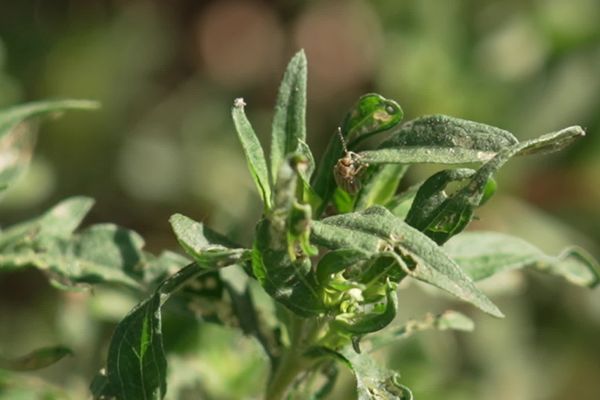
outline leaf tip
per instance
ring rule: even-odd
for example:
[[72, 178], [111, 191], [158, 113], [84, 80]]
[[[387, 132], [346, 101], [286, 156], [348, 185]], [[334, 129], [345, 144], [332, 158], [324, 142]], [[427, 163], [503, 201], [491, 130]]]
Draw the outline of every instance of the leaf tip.
[[182, 223], [190, 219], [184, 215], [180, 213], [176, 213], [172, 215], [171, 215], [168, 220], [174, 232], [177, 232], [180, 225]]
[[71, 100], [65, 100], [65, 103], [68, 103], [69, 108], [75, 109], [90, 110], [95, 110], [100, 109], [102, 105], [99, 101], [94, 100], [80, 99], [73, 99]]
[[234, 101], [233, 105], [235, 109], [243, 109], [246, 105], [246, 104], [243, 98], [241, 97], [234, 99]]
[[505, 316], [501, 310], [496, 306], [493, 303], [492, 306], [485, 310], [487, 313], [494, 317], [501, 319], [505, 318]]

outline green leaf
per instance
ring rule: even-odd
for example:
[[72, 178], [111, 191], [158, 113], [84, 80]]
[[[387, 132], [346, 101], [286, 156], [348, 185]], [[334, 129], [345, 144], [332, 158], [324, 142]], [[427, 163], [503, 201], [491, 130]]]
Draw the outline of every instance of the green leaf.
[[0, 235], [0, 270], [9, 270], [30, 267], [35, 267], [47, 273], [55, 285], [62, 289], [74, 288], [75, 284], [90, 284], [108, 282], [118, 283], [139, 289], [138, 279], [142, 276], [141, 266], [144, 258], [142, 250], [144, 240], [135, 232], [110, 224], [102, 224], [94, 225], [78, 233], [73, 233], [91, 206], [91, 199], [81, 197], [65, 200], [41, 216], [9, 228]]
[[342, 126], [342, 131], [347, 143], [352, 147], [356, 146], [359, 142], [371, 136], [384, 131], [398, 124], [402, 119], [404, 114], [401, 108], [394, 100], [388, 99], [376, 93], [370, 93], [361, 96], [357, 102], [349, 112], [346, 117]]
[[416, 163], [432, 163], [453, 164], [473, 162], [481, 162], [489, 160], [500, 150], [518, 143], [517, 139], [509, 132], [498, 128], [480, 123], [442, 115], [433, 115], [419, 118], [408, 122], [399, 127], [388, 140], [381, 144], [377, 150], [365, 151], [359, 153], [364, 161], [370, 164], [389, 163], [411, 164]]
[[570, 145], [576, 140], [584, 136], [585, 136], [585, 130], [579, 126], [571, 126], [560, 130], [543, 135], [538, 138], [523, 142], [523, 146], [516, 155], [547, 154], [559, 151]]
[[469, 277], [465, 275], [455, 262], [434, 242], [423, 234], [393, 215], [383, 207], [373, 207], [364, 211], [330, 217], [323, 220], [313, 222], [312, 237], [316, 243], [331, 249], [348, 248], [355, 248], [371, 254], [389, 255], [395, 258], [398, 264], [409, 276], [425, 282], [444, 290], [494, 316], [499, 317], [503, 316], [496, 306], [475, 286]]
[[362, 187], [357, 197], [355, 204], [355, 210], [361, 210], [366, 209], [374, 205], [384, 205], [392, 199], [397, 190], [401, 180], [408, 168], [406, 165], [398, 164], [385, 164], [383, 165], [377, 165], [370, 167], [367, 176], [362, 179]]
[[333, 275], [361, 261], [368, 259], [369, 254], [363, 251], [352, 248], [341, 248], [327, 252], [319, 261], [317, 268], [317, 278], [320, 284], [325, 286], [333, 277]]
[[271, 159], [271, 171], [274, 182], [279, 170], [286, 156], [299, 150], [300, 142], [305, 142], [306, 134], [306, 125], [305, 121], [306, 105], [307, 61], [303, 50], [300, 50], [292, 59], [288, 65], [279, 89], [272, 126]]
[[269, 179], [268, 170], [264, 153], [261, 145], [252, 127], [245, 114], [244, 109], [245, 104], [242, 98], [236, 99], [232, 108], [232, 117], [241, 143], [245, 153], [248, 166], [253, 179], [258, 189], [266, 209], [271, 208], [271, 189]]
[[109, 349], [106, 370], [108, 384], [100, 387], [105, 395], [115, 396], [119, 400], [138, 399], [142, 400], [153, 399], [162, 399], [166, 392], [166, 373], [167, 363], [163, 346], [161, 315], [161, 308], [173, 293], [191, 279], [209, 272], [214, 269], [204, 269], [196, 264], [191, 264], [161, 283], [154, 294], [139, 304], [118, 324], [112, 337]]
[[89, 264], [86, 268], [81, 271], [83, 276], [90, 275], [90, 279], [94, 279], [93, 275], [97, 273], [101, 276], [111, 270], [116, 271], [122, 271], [132, 277], [142, 277], [142, 272], [139, 268], [143, 259], [142, 249], [145, 243], [142, 237], [134, 231], [112, 224], [111, 223], [91, 225], [74, 238], [72, 242], [72, 253], [80, 263]]
[[446, 193], [446, 187], [452, 183], [466, 181], [476, 172], [471, 169], [463, 168], [457, 169], [447, 169], [434, 174], [425, 181], [418, 190], [406, 219], [406, 223], [415, 228], [423, 232], [435, 240], [435, 234], [440, 230], [444, 229], [444, 232], [455, 230], [455, 225], [460, 224], [462, 220], [455, 221], [451, 221], [452, 226], [446, 227], [432, 226], [434, 221], [440, 216], [440, 212], [444, 209], [442, 205], [449, 197]]
[[23, 124], [32, 118], [54, 113], [58, 113], [72, 109], [94, 109], [99, 107], [98, 103], [84, 100], [59, 100], [57, 101], [50, 101], [30, 103], [11, 107], [0, 111], [0, 151], [3, 155], [3, 160], [0, 164], [0, 191], [5, 189], [20, 176], [27, 169], [32, 155], [34, 142], [31, 126]]
[[0, 254], [0, 269], [15, 269], [33, 266], [43, 271], [47, 272], [52, 282], [57, 284], [57, 288], [64, 289], [75, 288], [75, 284], [117, 283], [126, 285], [137, 289], [141, 288], [136, 277], [142, 272], [135, 269], [140, 265], [143, 256], [141, 249], [144, 241], [135, 232], [124, 229], [111, 224], [93, 225], [72, 238], [46, 237], [41, 237], [31, 245]]
[[37, 349], [23, 356], [17, 358], [9, 359], [0, 358], [0, 369], [5, 369], [15, 371], [31, 371], [41, 369], [51, 365], [57, 362], [66, 356], [72, 354], [72, 352], [69, 348], [62, 346], [51, 346], [53, 347], [48, 347]]
[[207, 238], [204, 225], [180, 214], [176, 214], [170, 217], [170, 222], [180, 244], [186, 252], [190, 256], [200, 265], [204, 267], [217, 267], [242, 263], [250, 259], [251, 255], [251, 251], [247, 249], [235, 248], [233, 249], [221, 244], [215, 244], [215, 235], [209, 232], [207, 237], [212, 237], [212, 241]]
[[420, 190], [419, 202], [415, 199], [412, 208], [415, 212], [409, 213], [410, 223], [416, 226], [439, 244], [443, 244], [451, 237], [464, 230], [473, 218], [474, 210], [486, 200], [495, 189], [495, 184], [492, 180], [494, 174], [513, 156], [521, 154], [547, 153], [560, 150], [584, 134], [583, 130], [579, 127], [570, 127], [560, 131], [543, 135], [538, 138], [517, 144], [499, 151], [497, 155], [478, 169], [461, 188], [448, 197], [444, 191], [447, 184], [453, 181], [464, 180], [470, 173], [463, 170], [443, 171], [433, 176]]
[[413, 400], [412, 392], [406, 387], [399, 383], [399, 373], [383, 368], [368, 355], [364, 353], [358, 354], [350, 347], [346, 347], [334, 353], [352, 370], [356, 380], [358, 400], [378, 400], [382, 399], [397, 400]]
[[423, 182], [416, 184], [411, 186], [402, 192], [395, 196], [390, 199], [384, 206], [393, 214], [398, 218], [405, 219], [409, 212], [412, 206], [415, 197], [419, 189]]
[[0, 111], [0, 138], [10, 133], [13, 128], [19, 124], [31, 118], [37, 117], [53, 113], [60, 113], [69, 110], [93, 110], [99, 108], [99, 103], [94, 101], [85, 100], [65, 99], [66, 100], [43, 101], [30, 103], [11, 107]]
[[[377, 94], [368, 94], [361, 97], [346, 115], [342, 128], [342, 133], [351, 151], [361, 140], [376, 134], [389, 130], [398, 124], [404, 115], [398, 103]], [[331, 137], [329, 144], [313, 178], [312, 185], [315, 191], [322, 201], [315, 214], [320, 215], [326, 207], [332, 196], [336, 187], [333, 175], [333, 169], [337, 162], [343, 156], [343, 146], [338, 136], [335, 132]]]
[[32, 219], [12, 226], [1, 232], [0, 233], [0, 249], [4, 250], [9, 246], [16, 246], [26, 241], [30, 241], [35, 237], [45, 236], [56, 237], [68, 237], [75, 231], [94, 204], [94, 200], [87, 197], [73, 197], [62, 201], [40, 216]]
[[600, 281], [599, 268], [598, 262], [584, 250], [576, 247], [565, 248], [557, 257], [547, 255], [535, 246], [519, 238], [505, 234], [492, 232], [466, 232], [453, 238], [443, 246], [446, 251], [473, 280], [481, 280], [492, 276], [503, 271], [526, 268], [532, 268], [563, 277], [570, 282], [577, 285], [591, 287], [597, 286]]
[[378, 331], [384, 328], [392, 322], [396, 315], [398, 306], [398, 301], [396, 291], [397, 285], [393, 283], [388, 282], [386, 289], [386, 299], [385, 303], [376, 304], [373, 310], [366, 312], [353, 312], [337, 314], [332, 324], [336, 328], [353, 335], [363, 335], [369, 333]]
[[152, 286], [153, 286], [187, 265], [191, 263], [191, 260], [181, 254], [166, 250], [161, 252], [158, 256], [145, 252], [144, 255], [144, 264], [142, 268], [144, 276], [143, 278], [144, 282]]
[[266, 291], [275, 299], [297, 314], [304, 316], [313, 316], [320, 313], [324, 310], [311, 270], [311, 262], [309, 256], [314, 255], [314, 250], [309, 242], [311, 220], [310, 209], [309, 205], [299, 204], [296, 200], [296, 194], [298, 190], [298, 165], [302, 162], [295, 156], [290, 156], [281, 166], [275, 186], [273, 208], [257, 225], [252, 258], [252, 265], [253, 273]]

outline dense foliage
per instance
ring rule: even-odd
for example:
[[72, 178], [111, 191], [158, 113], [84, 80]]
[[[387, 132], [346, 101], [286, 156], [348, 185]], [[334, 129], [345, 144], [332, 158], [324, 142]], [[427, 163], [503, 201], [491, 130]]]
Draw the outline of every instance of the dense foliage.
[[[111, 224], [99, 224], [77, 230], [94, 201], [83, 197], [68, 198], [39, 217], [7, 228], [0, 235], [0, 269], [5, 270], [33, 267], [43, 270], [53, 285], [62, 290], [77, 290], [101, 283], [112, 283], [141, 294], [150, 293], [119, 323], [112, 337], [105, 366], [92, 381], [91, 392], [99, 399], [161, 399], [167, 394], [167, 360], [163, 344], [162, 313], [166, 301], [182, 292], [206, 305], [203, 321], [230, 326], [256, 338], [270, 361], [271, 369], [265, 394], [267, 399], [326, 398], [334, 386], [339, 366], [346, 366], [355, 374], [358, 399], [412, 399], [412, 394], [396, 372], [378, 365], [369, 354], [415, 331], [432, 328], [470, 330], [474, 327], [468, 316], [450, 310], [399, 326], [395, 320], [399, 306], [398, 284], [413, 279], [435, 287], [495, 317], [504, 317], [498, 308], [474, 283], [508, 269], [531, 268], [560, 276], [577, 285], [595, 287], [599, 281], [597, 262], [581, 248], [569, 247], [554, 257], [519, 238], [495, 232], [463, 231], [473, 219], [475, 211], [492, 196], [497, 188], [493, 176], [512, 157], [559, 151], [586, 133], [575, 125], [522, 142], [507, 131], [483, 124], [442, 115], [425, 116], [402, 124], [403, 112], [396, 102], [373, 93], [362, 96], [340, 124], [339, 136], [333, 128], [328, 149], [317, 164], [306, 141], [306, 110], [307, 62], [302, 51], [290, 61], [279, 91], [273, 119], [269, 160], [245, 114], [246, 103], [240, 97], [233, 102], [232, 116], [253, 179], [263, 202], [263, 213], [256, 225], [253, 244], [247, 248], [178, 213], [169, 220], [186, 256], [166, 251], [157, 256], [143, 250], [144, 241], [136, 232]], [[32, 118], [65, 110], [95, 108], [94, 102], [67, 100], [16, 106], [0, 113], [0, 138], [17, 145], [28, 135]], [[2, 359], [0, 367], [10, 371], [45, 367], [71, 351], [63, 346], [36, 350], [20, 359]], [[29, 161], [15, 145], [4, 149], [8, 161], [0, 173], [0, 185], [6, 189], [21, 173]], [[400, 192], [401, 179], [411, 165], [424, 163], [450, 165], [420, 183]], [[377, 135], [387, 135], [377, 146], [368, 138]], [[258, 287], [269, 295], [256, 299]]]

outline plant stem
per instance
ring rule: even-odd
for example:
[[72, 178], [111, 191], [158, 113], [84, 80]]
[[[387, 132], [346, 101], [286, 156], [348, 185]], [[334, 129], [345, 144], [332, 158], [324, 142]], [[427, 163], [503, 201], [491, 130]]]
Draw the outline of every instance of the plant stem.
[[290, 344], [289, 348], [285, 349], [272, 374], [266, 392], [265, 400], [280, 400], [284, 398], [290, 386], [301, 372], [308, 368], [311, 363], [303, 355], [306, 349], [311, 345], [314, 338], [315, 330], [314, 321], [302, 318], [290, 313], [289, 333], [290, 337]]

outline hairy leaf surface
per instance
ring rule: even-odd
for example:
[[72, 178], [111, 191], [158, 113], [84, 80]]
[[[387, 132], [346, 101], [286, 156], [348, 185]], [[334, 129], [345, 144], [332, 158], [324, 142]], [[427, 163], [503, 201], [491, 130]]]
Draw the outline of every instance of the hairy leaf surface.
[[332, 249], [343, 248], [355, 248], [374, 254], [379, 253], [395, 257], [399, 265], [408, 275], [444, 290], [464, 300], [473, 304], [491, 315], [502, 317], [502, 313], [498, 309], [480, 290], [476, 288], [472, 281], [448, 255], [434, 242], [426, 236], [401, 220], [382, 207], [373, 207], [362, 212], [351, 213], [327, 218], [321, 221], [313, 221], [313, 239], [316, 243]]
[[306, 141], [306, 100], [307, 66], [306, 57], [302, 49], [292, 59], [288, 65], [279, 89], [275, 107], [275, 113], [272, 125], [271, 160], [271, 170], [273, 181], [275, 181], [279, 170], [286, 156], [299, 150], [300, 143]]
[[251, 125], [244, 112], [244, 104], [243, 99], [236, 99], [232, 111], [232, 117], [241, 143], [244, 150], [249, 170], [254, 181], [257, 187], [266, 209], [271, 208], [271, 189], [268, 170], [263, 149]]
[[526, 268], [532, 268], [563, 277], [572, 283], [580, 286], [595, 287], [600, 281], [599, 268], [598, 264], [587, 252], [577, 247], [570, 247], [565, 249], [557, 256], [547, 255], [538, 248], [522, 239], [502, 233], [490, 232], [466, 232], [453, 238], [443, 246], [446, 251], [472, 279], [477, 280], [485, 279], [503, 271]]

